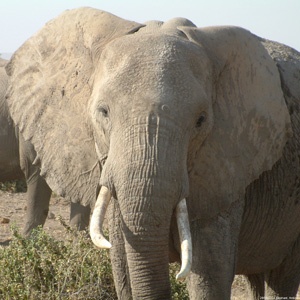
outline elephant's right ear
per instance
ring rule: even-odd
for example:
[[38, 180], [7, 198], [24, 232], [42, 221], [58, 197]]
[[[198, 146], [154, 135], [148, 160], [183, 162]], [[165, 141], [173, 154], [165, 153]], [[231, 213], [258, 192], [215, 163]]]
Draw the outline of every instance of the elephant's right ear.
[[226, 210], [235, 201], [243, 197], [246, 187], [265, 171], [270, 169], [282, 155], [282, 151], [291, 133], [290, 118], [283, 94], [278, 70], [274, 62], [256, 36], [242, 28], [230, 26], [200, 28], [187, 27], [179, 28], [189, 40], [201, 47], [209, 58], [214, 74], [211, 79], [212, 95], [213, 127], [210, 133], [196, 154], [193, 167], [190, 173], [190, 186], [197, 186], [193, 192], [201, 200], [192, 202], [200, 207], [191, 208], [191, 218], [200, 218], [192, 214], [201, 211], [202, 219], [206, 217], [213, 217], [222, 210]]
[[53, 191], [76, 202], [80, 201], [85, 204], [95, 197], [96, 189], [100, 178], [97, 155], [95, 149], [93, 134], [88, 113], [88, 103], [91, 94], [93, 82], [93, 74], [103, 48], [112, 40], [132, 32], [144, 25], [124, 20], [113, 15], [96, 9], [88, 8], [80, 8], [73, 10], [67, 11], [45, 25], [38, 33], [33, 36], [16, 51], [6, 69], [11, 78], [12, 84], [7, 96], [12, 118], [26, 140], [30, 140], [34, 146], [38, 156], [37, 162], [41, 162], [41, 173], [44, 177]]

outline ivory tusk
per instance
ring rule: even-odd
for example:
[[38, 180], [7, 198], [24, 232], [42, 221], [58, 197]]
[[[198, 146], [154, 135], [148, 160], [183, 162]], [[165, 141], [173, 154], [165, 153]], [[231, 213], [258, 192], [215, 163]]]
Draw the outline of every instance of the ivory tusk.
[[186, 200], [182, 199], [178, 204], [176, 208], [176, 216], [179, 235], [181, 246], [181, 267], [180, 272], [176, 275], [176, 279], [178, 280], [182, 280], [187, 276], [190, 271], [192, 263], [192, 243], [189, 222], [188, 213], [187, 209]]
[[100, 248], [107, 249], [111, 248], [111, 243], [105, 238], [103, 232], [103, 228], [102, 230], [105, 215], [111, 196], [111, 194], [109, 190], [104, 186], [102, 186], [97, 199], [92, 215], [90, 223], [90, 235], [93, 242], [96, 246]]

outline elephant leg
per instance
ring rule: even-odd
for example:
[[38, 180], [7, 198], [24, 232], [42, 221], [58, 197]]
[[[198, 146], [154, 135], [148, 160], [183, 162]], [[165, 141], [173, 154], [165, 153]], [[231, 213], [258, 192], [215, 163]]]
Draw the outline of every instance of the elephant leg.
[[263, 298], [265, 293], [265, 289], [264, 274], [262, 273], [258, 274], [252, 274], [245, 276], [247, 280], [248, 286], [249, 299], [258, 300]]
[[89, 204], [88, 206], [84, 206], [79, 203], [75, 203], [71, 202], [70, 219], [70, 226], [78, 230], [84, 230], [88, 228], [91, 210]]
[[266, 282], [266, 297], [270, 298], [290, 297], [290, 299], [295, 298], [299, 287], [300, 279], [300, 236], [299, 236], [290, 253], [277, 268], [272, 270], [266, 274], [265, 278]]
[[231, 291], [231, 286], [234, 279], [235, 271], [235, 266], [238, 238], [243, 209], [243, 205], [237, 200], [228, 211], [219, 215], [214, 219], [205, 224], [200, 220], [191, 221], [191, 231], [193, 243], [193, 259], [191, 272], [188, 278], [187, 285], [190, 297], [190, 299], [203, 299], [207, 300], [230, 299]]
[[21, 135], [19, 135], [19, 145], [20, 165], [25, 177], [27, 185], [27, 208], [25, 224], [23, 231], [24, 236], [28, 236], [33, 228], [35, 228], [40, 225], [44, 225], [48, 214], [49, 208], [50, 197], [52, 192], [45, 180], [40, 176], [40, 168], [32, 164], [36, 156], [36, 153], [31, 143], [23, 139]]
[[113, 275], [115, 287], [117, 293], [118, 299], [123, 300], [127, 300], [132, 299], [132, 294], [131, 290], [130, 279], [125, 248], [124, 240], [122, 232], [122, 220], [120, 210], [117, 202], [113, 198], [109, 207], [109, 237], [112, 247], [110, 250], [110, 257], [112, 265]]
[[28, 236], [33, 228], [35, 228], [40, 225], [44, 226], [48, 213], [49, 209], [49, 205], [51, 194], [51, 190], [44, 179], [38, 174], [38, 169], [35, 174], [31, 174], [30, 179], [31, 180], [27, 180], [27, 208], [25, 225], [23, 231], [24, 236]]

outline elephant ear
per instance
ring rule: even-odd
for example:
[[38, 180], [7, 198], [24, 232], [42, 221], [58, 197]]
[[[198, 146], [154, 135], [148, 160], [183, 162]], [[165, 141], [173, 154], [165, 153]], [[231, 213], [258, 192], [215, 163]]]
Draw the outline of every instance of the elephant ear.
[[[95, 148], [93, 133], [88, 112], [88, 104], [92, 89], [94, 70], [103, 49], [107, 43], [132, 31], [142, 25], [119, 18], [111, 14], [93, 8], [81, 8], [65, 12], [48, 23], [16, 51], [7, 67], [7, 72], [11, 77], [12, 84], [8, 94], [8, 101], [12, 118], [26, 140], [30, 140], [38, 154], [35, 163], [40, 165], [41, 173], [53, 191], [76, 202], [84, 204], [90, 203], [91, 199], [95, 199], [97, 186], [100, 178], [98, 159]], [[101, 151], [106, 152], [104, 147]], [[99, 154], [105, 156], [105, 153]]]
[[198, 28], [182, 27], [181, 29], [189, 39], [204, 49], [212, 62], [214, 70], [213, 87], [214, 98], [212, 105], [214, 125], [212, 131], [194, 156], [195, 160], [190, 173], [191, 195], [191, 218], [210, 218], [229, 208], [232, 203], [244, 197], [245, 188], [265, 171], [270, 169], [282, 155], [282, 151], [291, 132], [290, 119], [281, 88], [280, 78], [276, 65], [256, 37], [246, 30], [236, 27], [222, 27]]

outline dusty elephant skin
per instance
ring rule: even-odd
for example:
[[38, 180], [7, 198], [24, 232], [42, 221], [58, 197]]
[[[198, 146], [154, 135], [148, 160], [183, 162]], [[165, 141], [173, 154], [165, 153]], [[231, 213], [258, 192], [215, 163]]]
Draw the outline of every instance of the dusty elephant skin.
[[[45, 180], [40, 175], [39, 168], [33, 164], [36, 157], [36, 153], [31, 143], [23, 139], [14, 125], [9, 113], [7, 103], [5, 97], [6, 91], [9, 85], [9, 79], [4, 68], [8, 61], [0, 59], [0, 181], [3, 182], [13, 180], [21, 179], [25, 177], [27, 185], [27, 205], [26, 218], [23, 230], [24, 235], [29, 235], [32, 229], [40, 225], [44, 225], [49, 209], [49, 204], [51, 191]], [[86, 228], [89, 219], [90, 209], [75, 203], [71, 205], [71, 225], [81, 229]]]
[[[272, 52], [278, 45], [263, 41], [240, 27], [220, 27], [198, 28], [189, 20], [177, 18], [164, 23], [154, 21], [138, 24], [92, 8], [83, 8], [65, 12], [47, 24], [17, 51], [6, 68], [12, 82], [7, 96], [10, 112], [22, 135], [34, 145], [42, 175], [54, 192], [75, 202], [85, 202], [96, 193], [98, 182], [102, 185], [92, 218], [91, 235], [95, 243], [110, 250], [116, 288], [119, 299], [171, 299], [171, 294], [168, 276], [168, 261], [182, 258], [183, 276], [191, 269], [188, 278], [190, 299], [230, 299], [231, 285], [235, 273], [247, 274], [255, 298], [264, 295], [264, 282], [266, 282], [266, 296], [295, 296], [299, 281], [298, 226], [299, 205], [297, 199], [299, 175], [298, 148], [299, 54], [285, 55], [289, 48]], [[101, 226], [108, 207], [110, 243], [105, 240]], [[186, 202], [188, 207], [190, 228], [186, 221]], [[192, 236], [192, 248], [188, 241]]]
[[15, 179], [19, 179], [23, 177], [20, 167], [18, 147], [17, 140], [14, 129], [13, 122], [9, 116], [7, 104], [5, 98], [5, 94], [8, 87], [9, 78], [6, 74], [5, 65], [9, 62], [0, 58], [0, 117], [0, 137], [1, 141], [0, 146], [0, 157], [1, 161], [0, 166], [0, 181]]
[[295, 297], [298, 289], [300, 278], [299, 230], [300, 226], [299, 214], [300, 210], [299, 204], [300, 182], [299, 156], [300, 150], [299, 140], [300, 132], [299, 104], [300, 100], [300, 54], [293, 49], [278, 43], [266, 40], [260, 40], [276, 63], [280, 74], [282, 87], [288, 109], [290, 114], [293, 133], [293, 137], [289, 139], [283, 151], [282, 157], [276, 163], [271, 170], [265, 172], [247, 188], [245, 210], [240, 234], [238, 264], [238, 272], [244, 274], [246, 273], [254, 294], [258, 298], [264, 294], [265, 288], [266, 294], [272, 298], [276, 298], [276, 296]]

